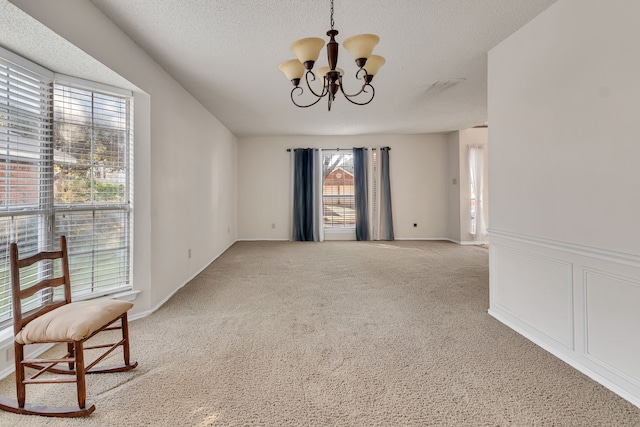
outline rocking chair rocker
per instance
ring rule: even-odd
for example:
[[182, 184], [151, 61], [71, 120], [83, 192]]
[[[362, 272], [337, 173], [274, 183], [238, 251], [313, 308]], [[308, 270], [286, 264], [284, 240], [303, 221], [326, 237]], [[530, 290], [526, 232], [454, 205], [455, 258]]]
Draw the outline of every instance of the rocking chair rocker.
[[[95, 405], [86, 405], [85, 374], [120, 372], [126, 371], [136, 368], [138, 362], [130, 363], [127, 311], [134, 305], [130, 302], [107, 299], [98, 299], [76, 302], [71, 302], [71, 288], [66, 239], [60, 236], [60, 251], [38, 253], [20, 260], [16, 243], [10, 245], [15, 362], [15, 373], [17, 393], [17, 402], [0, 395], [0, 409], [20, 414], [27, 414], [57, 417], [72, 417], [87, 416], [95, 410]], [[60, 407], [40, 406], [26, 403], [26, 385], [44, 383], [76, 383], [78, 406]], [[21, 269], [39, 262], [59, 262], [45, 260], [60, 260], [60, 276], [42, 280], [26, 288], [21, 288], [20, 279]], [[67, 343], [67, 354], [59, 358], [24, 359], [24, 345], [45, 343]], [[54, 287], [63, 286], [64, 300], [46, 304], [28, 313], [22, 314], [22, 300], [43, 291], [53, 295]], [[112, 330], [122, 330], [122, 339], [115, 343], [85, 346], [85, 342], [101, 332]], [[96, 365], [121, 345], [125, 363], [115, 366], [105, 367]], [[89, 364], [85, 364], [85, 350], [101, 349], [102, 353]], [[74, 375], [74, 378], [39, 378], [45, 373]], [[27, 379], [24, 368], [37, 369], [35, 373]], [[51, 265], [51, 272], [55, 270]]]

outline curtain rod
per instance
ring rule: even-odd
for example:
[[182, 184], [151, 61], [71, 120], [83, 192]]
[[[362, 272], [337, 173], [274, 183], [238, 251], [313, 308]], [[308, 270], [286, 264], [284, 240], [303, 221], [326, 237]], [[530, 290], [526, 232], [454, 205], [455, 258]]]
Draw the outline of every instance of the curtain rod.
[[[328, 150], [334, 151], [347, 150], [351, 150], [351, 148], [324, 148], [305, 148], [307, 149], [311, 149], [325, 151], [330, 151]], [[302, 149], [300, 148], [292, 149], [287, 147], [286, 152], [290, 152], [293, 150]], [[391, 148], [389, 147], [382, 147], [379, 149], [388, 149], [390, 152]], [[379, 148], [370, 148], [373, 150], [377, 150]], [[366, 150], [370, 149], [365, 147], [364, 149]]]

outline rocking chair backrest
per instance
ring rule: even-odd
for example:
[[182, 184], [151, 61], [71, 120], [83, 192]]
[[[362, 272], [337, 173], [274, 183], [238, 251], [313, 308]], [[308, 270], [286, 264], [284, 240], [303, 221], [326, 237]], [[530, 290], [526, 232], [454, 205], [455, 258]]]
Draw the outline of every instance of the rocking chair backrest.
[[[14, 334], [18, 334], [29, 322], [46, 313], [71, 302], [71, 291], [67, 247], [65, 236], [60, 236], [60, 251], [40, 252], [23, 259], [19, 259], [18, 247], [15, 242], [10, 244], [10, 257]], [[46, 260], [56, 260], [60, 259], [62, 264], [61, 275], [54, 277], [44, 279], [28, 287], [21, 289], [20, 276], [21, 269], [32, 265], [38, 262]], [[48, 289], [52, 290], [59, 286], [64, 286], [64, 300], [43, 305], [23, 316], [22, 309], [22, 300], [32, 296], [40, 291]], [[51, 270], [53, 275], [53, 267]]]

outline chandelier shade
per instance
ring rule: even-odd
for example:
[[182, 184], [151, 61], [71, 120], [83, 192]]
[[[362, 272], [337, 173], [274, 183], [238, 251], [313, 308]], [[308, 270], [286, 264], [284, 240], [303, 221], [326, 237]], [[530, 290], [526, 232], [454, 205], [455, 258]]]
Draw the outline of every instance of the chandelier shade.
[[311, 66], [312, 68], [314, 62], [318, 59], [320, 52], [324, 46], [324, 40], [320, 38], [312, 37], [308, 38], [304, 38], [297, 41], [292, 44], [291, 49], [295, 54], [302, 65], [308, 62], [312, 62]]
[[[383, 57], [371, 53], [380, 40], [376, 34], [362, 34], [350, 37], [345, 40], [343, 46], [352, 56], [358, 69], [355, 74], [356, 79], [362, 82], [360, 89], [354, 93], [347, 93], [344, 88], [343, 79], [345, 72], [342, 68], [337, 67], [339, 46], [335, 38], [339, 33], [334, 27], [334, 1], [331, 0], [330, 19], [331, 28], [327, 33], [329, 40], [326, 44], [328, 66], [319, 67], [314, 74], [313, 68], [325, 43], [323, 39], [315, 37], [303, 38], [293, 43], [291, 49], [297, 58], [280, 63], [279, 68], [292, 83], [294, 87], [290, 92], [291, 101], [298, 107], [305, 108], [316, 104], [323, 98], [327, 98], [329, 111], [337, 93], [340, 92], [350, 102], [357, 105], [367, 105], [372, 101], [376, 93], [371, 83], [373, 78], [385, 62]], [[305, 95], [311, 98], [311, 102], [297, 102], [295, 97]], [[303, 78], [306, 87], [300, 85]]]
[[283, 72], [288, 79], [291, 80], [297, 79], [300, 80], [304, 74], [305, 68], [301, 62], [297, 59], [293, 59], [284, 62], [279, 65], [279, 69]]
[[344, 48], [351, 54], [354, 60], [357, 60], [363, 58], [368, 59], [371, 55], [375, 46], [379, 43], [379, 38], [377, 35], [369, 34], [360, 34], [362, 35], [357, 35], [347, 38], [343, 43]]

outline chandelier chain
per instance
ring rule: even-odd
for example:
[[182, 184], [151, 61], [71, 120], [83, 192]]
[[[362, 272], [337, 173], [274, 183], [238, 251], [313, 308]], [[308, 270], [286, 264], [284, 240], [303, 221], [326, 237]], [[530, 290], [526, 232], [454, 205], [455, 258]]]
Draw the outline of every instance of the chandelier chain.
[[334, 30], [334, 2], [335, 1], [331, 0], [331, 4], [330, 13], [331, 17], [330, 22], [331, 30]]

